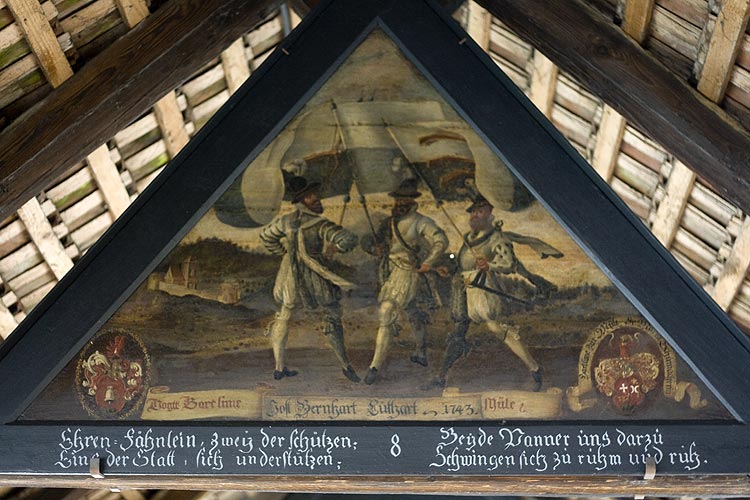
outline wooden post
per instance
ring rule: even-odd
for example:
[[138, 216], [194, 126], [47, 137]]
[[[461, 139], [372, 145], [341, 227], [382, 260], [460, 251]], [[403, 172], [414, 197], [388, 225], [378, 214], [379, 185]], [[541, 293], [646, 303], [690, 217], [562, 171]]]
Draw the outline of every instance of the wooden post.
[[55, 88], [74, 74], [64, 54], [38, 0], [5, 0], [16, 21], [23, 32], [32, 51], [37, 58], [41, 69], [50, 84]]
[[705, 53], [705, 62], [695, 75], [699, 78], [697, 87], [699, 91], [709, 99], [717, 103], [721, 101], [734, 68], [734, 63], [741, 43], [744, 37], [750, 15], [750, 0], [723, 0], [718, 16]]
[[657, 210], [655, 219], [651, 229], [659, 241], [666, 247], [670, 247], [680, 225], [696, 177], [694, 173], [680, 161], [676, 160], [667, 184], [665, 195]]
[[655, 0], [624, 0], [623, 13], [623, 30], [640, 44], [643, 43], [648, 33], [648, 28], [650, 24], [654, 6]]
[[613, 176], [623, 137], [626, 123], [624, 118], [612, 108], [605, 104], [598, 130], [596, 143], [594, 149], [592, 161], [592, 165], [602, 178], [609, 183]]
[[550, 117], [552, 112], [558, 73], [557, 67], [545, 56], [539, 50], [535, 50], [533, 60], [533, 67], [531, 75], [531, 82], [529, 92], [529, 98], [545, 116]]

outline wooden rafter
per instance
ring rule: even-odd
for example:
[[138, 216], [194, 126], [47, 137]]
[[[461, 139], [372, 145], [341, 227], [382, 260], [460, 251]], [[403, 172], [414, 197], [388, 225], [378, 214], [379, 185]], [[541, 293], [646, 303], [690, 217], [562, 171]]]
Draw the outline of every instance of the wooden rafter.
[[50, 94], [22, 119], [9, 126], [0, 136], [0, 219], [5, 218], [67, 169], [109, 139], [152, 105], [160, 98], [221, 52], [225, 47], [269, 16], [279, 4], [279, 0], [172, 0], [147, 18], [135, 29], [128, 32]]
[[554, 3], [554, 8], [545, 0], [479, 0], [480, 4], [540, 50], [563, 70], [568, 72], [620, 113], [630, 122], [634, 123], [701, 176], [708, 180], [720, 194], [733, 201], [746, 211], [750, 211], [750, 135], [719, 108], [703, 97], [672, 73], [601, 14], [579, 0], [568, 0]]

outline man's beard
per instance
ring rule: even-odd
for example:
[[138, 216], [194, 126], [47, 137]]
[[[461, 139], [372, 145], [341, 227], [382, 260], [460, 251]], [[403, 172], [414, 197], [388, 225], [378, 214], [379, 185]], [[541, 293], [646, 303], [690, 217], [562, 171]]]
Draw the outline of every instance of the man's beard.
[[317, 200], [313, 203], [304, 205], [311, 211], [317, 214], [322, 214], [324, 210], [322, 204], [320, 200]]
[[393, 216], [397, 218], [402, 217], [408, 214], [412, 209], [416, 205], [412, 204], [406, 205], [394, 205], [391, 212]]
[[475, 218], [469, 218], [469, 224], [470, 228], [474, 231], [479, 231], [484, 230], [489, 228], [489, 221], [485, 219]]

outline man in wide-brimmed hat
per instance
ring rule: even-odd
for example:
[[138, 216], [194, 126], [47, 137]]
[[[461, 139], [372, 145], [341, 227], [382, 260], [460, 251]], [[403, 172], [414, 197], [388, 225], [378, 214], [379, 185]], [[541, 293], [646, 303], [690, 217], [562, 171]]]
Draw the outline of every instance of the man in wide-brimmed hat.
[[269, 328], [275, 361], [274, 378], [278, 380], [287, 377], [297, 375], [297, 371], [289, 369], [286, 365], [286, 349], [288, 334], [288, 326], [293, 310], [301, 308], [322, 310], [325, 334], [331, 347], [340, 363], [344, 375], [353, 382], [360, 382], [359, 378], [350, 364], [345, 350], [340, 301], [342, 288], [355, 288], [352, 284], [330, 270], [323, 254], [324, 247], [337, 252], [348, 252], [356, 246], [358, 239], [355, 234], [321, 216], [323, 207], [318, 195], [320, 184], [295, 175], [288, 180], [286, 188], [296, 209], [291, 213], [278, 216], [262, 230], [260, 238], [266, 248], [272, 253], [283, 257], [273, 290], [274, 297], [280, 308]]
[[537, 238], [503, 232], [500, 223], [494, 223], [493, 205], [479, 193], [467, 209], [470, 229], [463, 237], [464, 242], [457, 256], [458, 271], [455, 275], [452, 284], [451, 314], [455, 329], [448, 337], [446, 350], [442, 365], [437, 375], [427, 387], [444, 386], [449, 369], [467, 350], [466, 336], [471, 322], [483, 324], [507, 346], [524, 363], [531, 373], [534, 391], [540, 391], [542, 384], [542, 370], [521, 339], [519, 327], [507, 322], [503, 316], [506, 311], [506, 300], [513, 298], [502, 291], [501, 275], [517, 274], [530, 281], [540, 293], [547, 294], [556, 288], [542, 277], [529, 272], [515, 256], [513, 243], [517, 242], [529, 246], [538, 252], [541, 257], [562, 257], [562, 253]]
[[416, 199], [421, 196], [416, 179], [407, 179], [401, 183], [397, 189], [388, 194], [394, 199], [392, 215], [381, 224], [375, 241], [363, 242], [363, 249], [381, 258], [381, 286], [379, 294], [379, 325], [377, 333], [375, 352], [365, 379], [366, 384], [374, 383], [381, 368], [397, 328], [396, 322], [400, 311], [405, 310], [415, 335], [416, 349], [410, 360], [420, 365], [427, 366], [426, 347], [426, 333], [427, 313], [418, 306], [419, 298], [431, 301], [432, 295], [426, 275], [431, 269], [447, 275], [447, 270], [437, 265], [448, 245], [448, 240], [444, 232], [432, 219], [417, 212], [418, 205]]

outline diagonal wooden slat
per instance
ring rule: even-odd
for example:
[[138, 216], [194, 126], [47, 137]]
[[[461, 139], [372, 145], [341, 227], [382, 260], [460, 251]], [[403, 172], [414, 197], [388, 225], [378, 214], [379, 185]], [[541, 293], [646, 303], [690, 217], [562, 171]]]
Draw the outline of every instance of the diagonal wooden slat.
[[170, 158], [172, 158], [189, 142], [189, 137], [184, 125], [183, 117], [178, 105], [175, 93], [171, 91], [156, 102], [153, 109], [167, 149]]
[[116, 3], [121, 16], [127, 26], [131, 29], [143, 20], [149, 13], [145, 0], [116, 0]]
[[594, 168], [605, 181], [609, 182], [613, 176], [625, 129], [625, 119], [610, 106], [604, 105], [604, 108], [598, 130], [596, 142], [591, 163]]
[[746, 217], [742, 225], [731, 252], [717, 280], [713, 290], [712, 295], [719, 306], [726, 310], [731, 305], [741, 286], [750, 268], [750, 218]]
[[687, 205], [687, 201], [692, 190], [696, 177], [694, 173], [681, 162], [676, 161], [666, 187], [666, 192], [657, 210], [655, 219], [651, 229], [659, 241], [666, 247], [670, 247], [680, 225], [681, 220]]
[[6, 0], [8, 6], [12, 13], [18, 25], [24, 33], [27, 41], [37, 59], [45, 76], [52, 86], [57, 87], [74, 73], [64, 54], [38, 0]]
[[736, 57], [745, 33], [750, 15], [750, 0], [723, 0], [713, 31], [708, 44], [705, 61], [700, 72], [697, 88], [701, 93], [714, 102], [721, 102], [731, 75]]
[[120, 177], [117, 167], [110, 157], [109, 150], [106, 145], [102, 145], [89, 155], [87, 157], [87, 162], [99, 187], [107, 205], [108, 208], [114, 219], [120, 216], [130, 204], [130, 198], [126, 189]]
[[640, 44], [646, 39], [653, 11], [655, 0], [624, 0], [622, 19], [623, 19], [622, 27], [625, 32]]
[[481, 47], [485, 50], [489, 49], [491, 24], [492, 17], [484, 8], [477, 4], [474, 0], [470, 0], [467, 5], [468, 13], [467, 32], [472, 39]]
[[24, 224], [31, 238], [50, 267], [53, 273], [58, 280], [62, 278], [73, 265], [73, 263], [55, 234], [39, 203], [36, 198], [32, 198], [18, 210], [19, 217]]
[[[230, 95], [234, 93], [250, 75], [250, 71], [248, 61], [245, 54], [245, 47], [242, 37], [231, 44], [227, 49], [222, 52], [221, 56], [222, 66]], [[292, 15], [292, 24], [294, 19]]]
[[135, 119], [166, 93], [176, 87], [240, 36], [267, 18], [279, 4], [279, 0], [171, 0], [142, 22], [138, 28], [125, 34], [44, 99], [21, 120], [15, 122], [0, 134], [0, 219], [5, 218], [24, 202], [42, 190], [53, 180]]
[[557, 67], [539, 51], [535, 51], [533, 59], [531, 78], [531, 82], [529, 90], [529, 98], [545, 116], [550, 117], [551, 115], [555, 93], [558, 71]]

